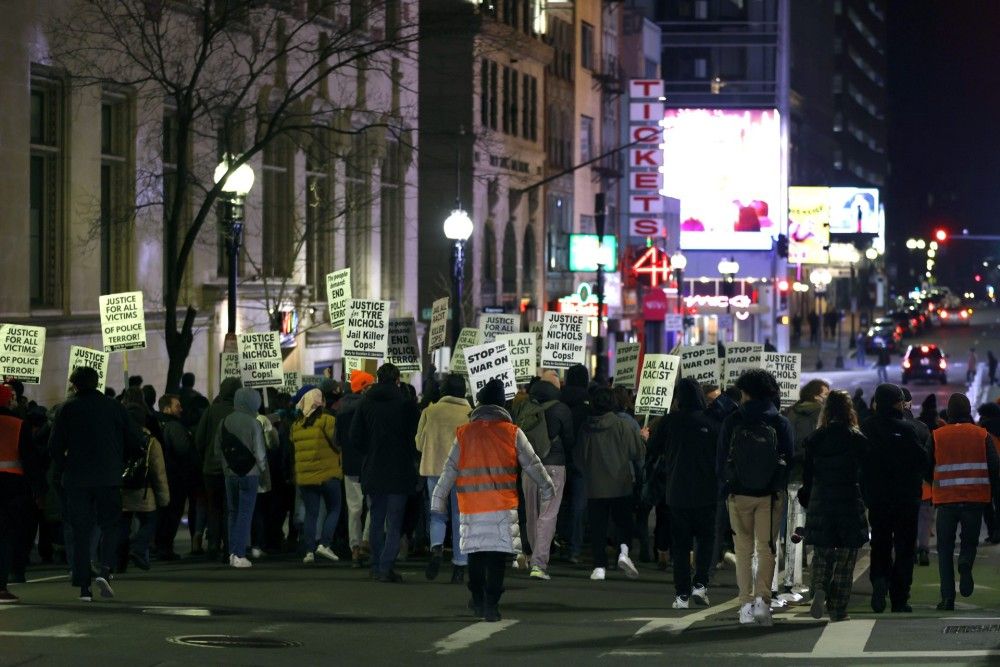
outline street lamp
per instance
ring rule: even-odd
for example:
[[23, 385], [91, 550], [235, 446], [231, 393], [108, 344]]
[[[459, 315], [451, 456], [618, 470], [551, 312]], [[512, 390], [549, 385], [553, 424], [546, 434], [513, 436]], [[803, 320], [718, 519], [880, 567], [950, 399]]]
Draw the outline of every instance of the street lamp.
[[460, 206], [452, 211], [445, 221], [443, 226], [445, 235], [448, 239], [454, 241], [452, 275], [453, 298], [452, 343], [453, 349], [457, 344], [462, 326], [462, 292], [464, 280], [464, 245], [473, 233], [473, 220]]
[[213, 179], [216, 184], [222, 182], [221, 190], [225, 204], [224, 220], [226, 227], [225, 239], [228, 261], [228, 278], [227, 282], [228, 304], [227, 341], [236, 335], [236, 281], [238, 257], [241, 245], [244, 221], [244, 206], [246, 197], [253, 185], [255, 176], [251, 167], [245, 161], [233, 170], [231, 161], [238, 161], [239, 157], [226, 154], [214, 171]]

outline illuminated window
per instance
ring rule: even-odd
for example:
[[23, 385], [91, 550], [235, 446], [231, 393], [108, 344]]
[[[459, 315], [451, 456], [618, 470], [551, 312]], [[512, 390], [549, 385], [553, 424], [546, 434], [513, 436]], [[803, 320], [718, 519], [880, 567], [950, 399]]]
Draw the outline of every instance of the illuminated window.
[[60, 304], [62, 293], [62, 219], [63, 191], [62, 180], [64, 100], [62, 86], [58, 80], [32, 75], [30, 98], [29, 222], [28, 259], [30, 302], [32, 306], [55, 307]]

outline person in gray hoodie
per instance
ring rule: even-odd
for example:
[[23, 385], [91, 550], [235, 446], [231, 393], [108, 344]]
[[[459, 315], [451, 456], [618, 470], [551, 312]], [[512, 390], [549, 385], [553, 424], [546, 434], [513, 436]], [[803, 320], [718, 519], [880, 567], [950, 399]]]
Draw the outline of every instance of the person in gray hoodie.
[[227, 378], [222, 381], [219, 393], [207, 410], [203, 413], [194, 435], [196, 449], [201, 458], [206, 507], [205, 544], [206, 554], [209, 560], [215, 560], [224, 546], [225, 486], [223, 471], [220, 463], [213, 450], [213, 442], [223, 419], [233, 412], [233, 397], [242, 384], [240, 378]]
[[[261, 396], [255, 389], [239, 388], [233, 398], [233, 412], [221, 420], [212, 442], [212, 455], [221, 467], [225, 476], [228, 533], [230, 557], [229, 564], [237, 568], [249, 568], [252, 564], [245, 556], [249, 544], [252, 519], [260, 478], [267, 476], [266, 451], [263, 429], [257, 418], [258, 411], [261, 405]], [[245, 475], [240, 476], [230, 468], [222, 453], [221, 444], [223, 427], [253, 453], [256, 463]]]

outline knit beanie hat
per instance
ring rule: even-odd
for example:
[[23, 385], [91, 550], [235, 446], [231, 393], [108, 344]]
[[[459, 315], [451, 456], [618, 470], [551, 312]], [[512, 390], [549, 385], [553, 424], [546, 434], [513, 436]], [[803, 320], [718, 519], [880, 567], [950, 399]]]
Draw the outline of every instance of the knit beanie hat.
[[477, 402], [481, 405], [491, 405], [501, 407], [505, 405], [506, 401], [503, 381], [497, 379], [492, 379], [477, 394]]

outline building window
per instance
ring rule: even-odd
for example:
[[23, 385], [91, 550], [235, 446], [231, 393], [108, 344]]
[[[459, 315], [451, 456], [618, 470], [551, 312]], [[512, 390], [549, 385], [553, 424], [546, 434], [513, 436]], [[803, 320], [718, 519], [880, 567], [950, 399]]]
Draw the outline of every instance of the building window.
[[837, 111], [834, 116], [833, 129], [834, 132], [841, 132], [843, 129], [843, 112]]
[[400, 0], [385, 0], [385, 20], [386, 40], [393, 40], [397, 38], [400, 26]]
[[533, 229], [530, 225], [526, 228], [523, 243], [523, 257], [521, 273], [522, 277], [522, 292], [529, 294], [534, 292], [535, 288], [536, 264], [536, 249]]
[[580, 159], [581, 163], [586, 162], [592, 158], [593, 143], [593, 118], [586, 116], [581, 116], [580, 123]]
[[31, 80], [30, 105], [29, 220], [29, 289], [31, 306], [44, 307], [56, 307], [61, 303], [62, 247], [62, 221], [61, 210], [63, 198], [62, 175], [64, 109], [62, 85], [57, 80], [33, 76]]
[[518, 73], [515, 69], [511, 71], [510, 85], [507, 95], [507, 100], [510, 110], [510, 133], [515, 136], [518, 134], [518, 123], [520, 110], [519, 107], [519, 92]]
[[494, 62], [489, 62], [489, 89], [490, 93], [489, 104], [489, 128], [496, 130], [498, 126], [498, 107], [499, 103], [498, 80], [498, 65]]
[[290, 277], [292, 273], [295, 225], [293, 216], [292, 167], [293, 152], [291, 144], [286, 137], [278, 136], [264, 147], [262, 167], [263, 178], [262, 255], [261, 274], [268, 277], [283, 278]]
[[100, 288], [102, 295], [126, 290], [128, 286], [128, 264], [126, 260], [130, 252], [128, 231], [129, 207], [129, 172], [128, 163], [131, 130], [129, 99], [122, 95], [108, 95], [101, 104], [100, 234], [101, 256]]
[[693, 62], [693, 76], [697, 79], [703, 79], [707, 78], [708, 74], [707, 59], [703, 58], [696, 58]]
[[496, 239], [492, 222], [487, 222], [484, 228], [483, 239], [481, 277], [481, 290], [484, 304], [490, 304], [495, 300], [496, 292]]
[[595, 70], [595, 58], [594, 49], [595, 45], [594, 36], [594, 27], [586, 22], [581, 22], [581, 61], [582, 67], [591, 70]]
[[367, 140], [363, 131], [352, 136], [350, 154], [345, 162], [345, 254], [347, 264], [352, 268], [352, 289], [361, 294], [367, 287], [367, 275], [369, 254], [371, 195]]
[[503, 68], [503, 93], [505, 96], [505, 102], [502, 106], [502, 119], [501, 128], [504, 133], [509, 133], [510, 129], [510, 107], [509, 103], [510, 95], [511, 69], [505, 65]]
[[391, 299], [401, 302], [403, 298], [406, 236], [404, 226], [403, 195], [403, 168], [399, 141], [392, 141], [387, 144], [381, 174], [380, 202], [381, 220], [381, 271], [382, 299]]
[[365, 0], [350, 0], [350, 23], [353, 29], [363, 31], [366, 29], [367, 11], [367, 4]]
[[559, 272], [568, 270], [568, 260], [569, 234], [572, 230], [571, 222], [572, 218], [571, 198], [550, 194], [547, 199], [546, 212], [546, 224], [548, 244], [546, 266], [549, 272]]
[[538, 80], [534, 77], [530, 77], [530, 88], [529, 86], [530, 103], [526, 105], [529, 109], [526, 130], [526, 136], [533, 142], [537, 142], [538, 138], [537, 118], [538, 116]]
[[490, 99], [489, 76], [489, 60], [484, 59], [481, 61], [480, 80], [480, 122], [483, 128], [489, 127], [489, 113]]
[[307, 239], [306, 248], [310, 283], [313, 289], [314, 300], [325, 300], [325, 277], [334, 267], [334, 241], [333, 230], [335, 215], [332, 199], [331, 178], [332, 167], [331, 154], [331, 130], [325, 126], [316, 126], [310, 132], [309, 143], [305, 153], [305, 167], [306, 205], [305, 218]]
[[518, 258], [516, 244], [516, 234], [513, 220], [507, 222], [504, 235], [502, 265], [503, 271], [503, 292], [505, 296], [516, 294], [517, 290]]
[[708, 4], [707, 0], [695, 0], [694, 7], [694, 18], [698, 20], [706, 20], [708, 17]]

